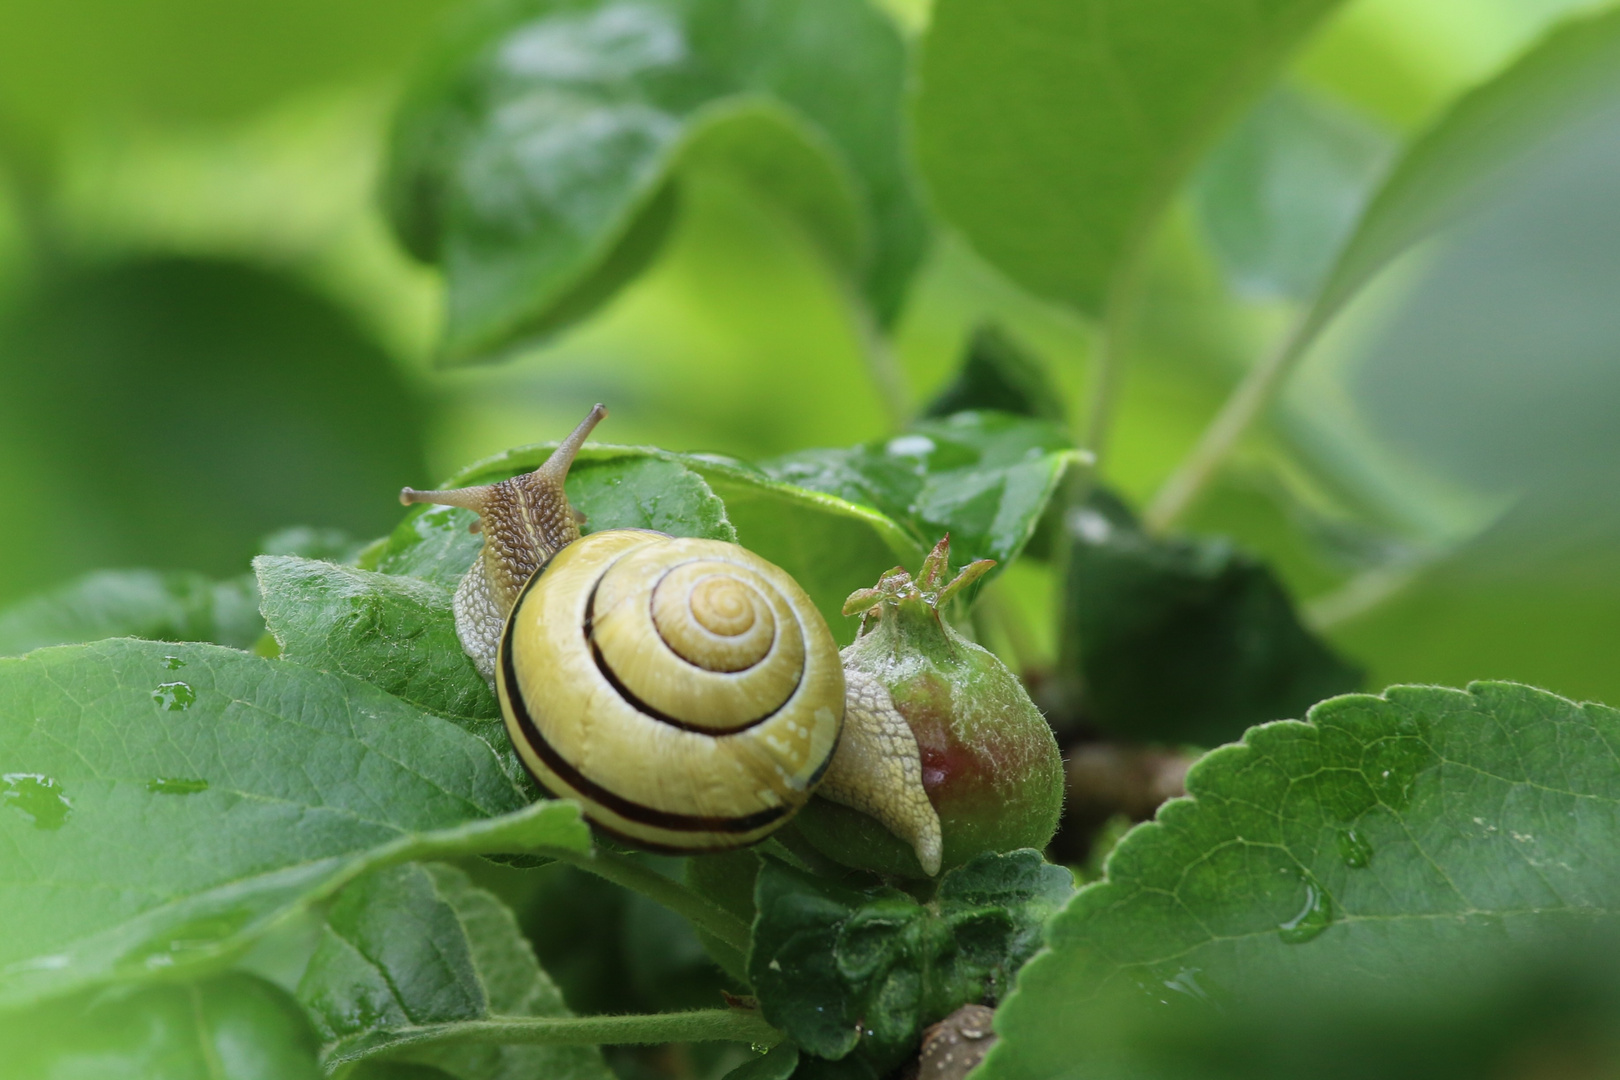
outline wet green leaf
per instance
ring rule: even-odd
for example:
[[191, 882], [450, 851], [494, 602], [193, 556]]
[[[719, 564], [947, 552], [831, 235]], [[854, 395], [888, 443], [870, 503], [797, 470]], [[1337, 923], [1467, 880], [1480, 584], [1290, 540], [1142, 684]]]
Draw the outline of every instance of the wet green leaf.
[[1031, 291], [1098, 313], [1118, 273], [1137, 259], [1183, 179], [1235, 107], [1260, 90], [1300, 40], [1337, 4], [1330, 0], [1209, 0], [1192, 5], [1166, 0], [1108, 0], [1080, 5], [1061, 0], [941, 0], [934, 9], [922, 56], [916, 113], [919, 162], [941, 212], [983, 255]]
[[882, 1076], [915, 1051], [923, 1027], [939, 1020], [964, 1003], [1000, 999], [1011, 987], [1014, 974], [1042, 943], [1042, 926], [1073, 892], [1069, 871], [1044, 863], [1038, 853], [1026, 850], [1003, 855], [987, 854], [944, 876], [932, 901], [924, 905], [897, 889], [851, 890], [769, 859], [764, 862], [756, 887], [757, 917], [748, 969], [765, 1015], [804, 1051], [824, 1059], [841, 1060], [852, 1054]]
[[752, 188], [802, 226], [885, 319], [894, 314], [925, 243], [926, 228], [902, 160], [900, 127], [905, 50], [898, 32], [880, 13], [858, 0], [796, 0], [763, 6], [739, 0], [629, 3], [513, 0], [480, 8], [430, 66], [397, 120], [386, 196], [396, 229], [417, 254], [443, 263], [450, 283], [445, 352], [452, 359], [468, 359], [566, 325], [590, 312], [640, 271], [659, 249], [679, 204], [682, 173], [718, 168]]
[[922, 420], [894, 439], [849, 448], [805, 451], [766, 462], [765, 469], [777, 479], [873, 507], [905, 525], [919, 546], [928, 547], [949, 532], [953, 559], [959, 566], [984, 557], [1005, 566], [1021, 553], [1068, 469], [1081, 462], [1065, 431], [1053, 423], [992, 412], [966, 412], [939, 419]]
[[1220, 538], [1152, 538], [1142, 531], [1128, 509], [1112, 495], [1099, 490], [1071, 519], [1068, 588], [1064, 600], [1061, 669], [1078, 677], [1086, 719], [1110, 731], [1136, 740], [1186, 741], [1208, 746], [1234, 739], [1254, 723], [1300, 715], [1315, 701], [1360, 687], [1362, 674], [1304, 628], [1290, 598], [1269, 567]]
[[589, 837], [574, 804], [544, 801], [531, 806], [487, 742], [361, 682], [217, 647], [124, 641], [43, 650], [0, 663], [0, 845], [13, 854], [0, 864], [0, 896], [9, 924], [0, 944], [0, 1004], [15, 1004], [103, 981], [157, 976], [233, 953], [282, 919], [376, 866], [432, 855], [515, 852], [541, 847], [587, 848]]
[[1108, 860], [1106, 880], [1083, 889], [1048, 928], [1049, 951], [1028, 965], [996, 1018], [1001, 1040], [980, 1073], [991, 1080], [1087, 1074], [1084, 1033], [1068, 1021], [1119, 993], [1173, 1002], [1258, 1003], [1282, 980], [1310, 974], [1342, 1001], [1364, 992], [1375, 1001], [1397, 1001], [1411, 973], [1458, 975], [1461, 962], [1502, 956], [1499, 945], [1613, 917], [1620, 867], [1610, 855], [1620, 840], [1620, 712], [1598, 704], [1582, 705], [1516, 683], [1475, 683], [1467, 692], [1431, 687], [1395, 687], [1381, 696], [1351, 695], [1318, 704], [1305, 719], [1263, 725], [1197, 762], [1187, 777], [1188, 799], [1173, 801], [1123, 839]]
[[1317, 94], [1284, 88], [1275, 90], [1259, 102], [1209, 155], [1196, 177], [1193, 194], [1203, 229], [1236, 291], [1249, 297], [1309, 299], [1321, 285], [1345, 239], [1356, 224], [1395, 147], [1390, 135], [1357, 113]]
[[98, 1080], [319, 1080], [324, 1075], [316, 1059], [317, 1038], [299, 1004], [276, 985], [245, 973], [230, 973], [206, 980], [79, 997], [0, 1019], [0, 1079], [93, 1078]]
[[115, 637], [134, 637], [167, 641], [206, 641], [242, 648], [252, 645], [265, 631], [258, 613], [258, 595], [251, 577], [215, 581], [199, 574], [177, 571], [137, 570], [105, 570], [90, 573], [68, 584], [0, 609], [0, 656], [18, 655], [43, 646], [86, 642]]
[[[424, 1025], [507, 1016], [569, 1016], [558, 991], [537, 963], [511, 912], [494, 895], [473, 885], [462, 871], [439, 863], [412, 863], [371, 873], [346, 888], [329, 908], [319, 943], [299, 986], [298, 996], [314, 1018], [325, 1042], [321, 1055], [327, 1068], [401, 1050], [412, 1030]], [[593, 1047], [498, 1046], [472, 1045], [403, 1050], [405, 1059], [438, 1068], [460, 1080], [523, 1080], [538, 1076], [609, 1080], [600, 1051]]]
[[348, 675], [374, 685], [426, 711], [460, 721], [499, 720], [499, 704], [462, 649], [455, 632], [449, 588], [420, 578], [371, 572], [315, 560], [293, 557], [261, 556], [254, 560], [266, 623], [281, 648], [281, 658], [320, 670]]

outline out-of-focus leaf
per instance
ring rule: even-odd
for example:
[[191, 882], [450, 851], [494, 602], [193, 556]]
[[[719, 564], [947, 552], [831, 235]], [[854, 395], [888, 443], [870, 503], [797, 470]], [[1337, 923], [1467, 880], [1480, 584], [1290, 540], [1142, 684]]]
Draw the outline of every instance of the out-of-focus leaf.
[[1079, 678], [1086, 718], [1108, 730], [1133, 739], [1193, 742], [1208, 746], [1234, 739], [1253, 724], [1302, 714], [1315, 701], [1358, 688], [1362, 675], [1303, 627], [1288, 595], [1269, 568], [1220, 539], [1160, 539], [1145, 535], [1128, 509], [1108, 492], [1098, 491], [1069, 521], [1068, 583], [1064, 603], [1060, 669]]
[[590, 836], [572, 803], [543, 801], [532, 806], [486, 742], [361, 682], [209, 645], [113, 641], [43, 650], [0, 663], [0, 844], [14, 855], [0, 864], [0, 892], [9, 926], [0, 943], [0, 1004], [15, 1004], [105, 980], [152, 977], [231, 954], [285, 916], [330, 894], [368, 868], [435, 855], [518, 852], [542, 846], [586, 850]]
[[371, 572], [310, 559], [261, 555], [254, 561], [268, 629], [281, 647], [281, 658], [320, 670], [348, 675], [374, 685], [426, 711], [458, 721], [492, 721], [500, 716], [499, 704], [460, 647], [451, 612], [451, 589], [420, 578]]
[[925, 243], [926, 227], [903, 163], [900, 132], [905, 50], [897, 29], [860, 0], [801, 0], [765, 5], [739, 0], [601, 0], [569, 3], [509, 0], [483, 7], [431, 67], [397, 119], [387, 196], [395, 228], [413, 250], [446, 266], [450, 290], [445, 352], [450, 359], [468, 359], [574, 322], [608, 298], [645, 266], [661, 244], [679, 202], [679, 174], [688, 168], [724, 170], [755, 189], [798, 221], [886, 319], [894, 315]]
[[1381, 696], [1352, 695], [1321, 703], [1303, 721], [1269, 723], [1200, 760], [1187, 776], [1188, 799], [1174, 800], [1124, 838], [1107, 861], [1107, 880], [1084, 888], [1048, 928], [1050, 950], [1022, 970], [1017, 990], [997, 1012], [998, 1043], [980, 1073], [992, 1080], [1104, 1074], [1087, 1069], [1085, 1032], [1069, 1022], [1118, 994], [1259, 1004], [1280, 981], [1314, 973], [1339, 1001], [1367, 994], [1398, 1002], [1419, 973], [1443, 974], [1466, 986], [1500, 953], [1491, 946], [1612, 919], [1620, 869], [1608, 854], [1620, 840], [1620, 770], [1613, 748], [1620, 735], [1620, 712], [1600, 705], [1581, 705], [1518, 684], [1479, 683], [1466, 692], [1430, 687], [1394, 687]]
[[798, 1048], [790, 1041], [783, 1041], [763, 1055], [751, 1059], [727, 1073], [724, 1080], [789, 1080], [794, 1076], [800, 1060]]
[[1202, 226], [1236, 291], [1249, 297], [1307, 299], [1316, 292], [1359, 216], [1394, 147], [1389, 135], [1351, 110], [1312, 93], [1279, 88], [1262, 99], [1208, 157], [1196, 177], [1193, 193]]
[[1295, 45], [1337, 4], [1332, 0], [1210, 0], [1191, 5], [1164, 0], [1112, 0], [1080, 5], [1061, 0], [943, 0], [935, 6], [924, 46], [916, 114], [919, 162], [941, 212], [992, 262], [1035, 293], [1098, 313], [1121, 269], [1137, 261], [1170, 199], [1227, 116], [1270, 78]]
[[923, 1027], [939, 1020], [964, 1003], [998, 999], [1010, 990], [1015, 972], [1042, 944], [1042, 925], [1073, 893], [1070, 872], [1045, 863], [1036, 851], [1028, 850], [1006, 854], [986, 854], [944, 876], [932, 901], [925, 905], [894, 889], [851, 890], [767, 859], [756, 884], [757, 911], [749, 970], [765, 1016], [805, 1052], [838, 1061], [853, 1053], [879, 1076], [888, 1073], [915, 1050]]
[[[760, 471], [729, 459], [671, 453], [654, 449], [593, 444], [583, 449], [569, 475], [567, 490], [571, 504], [588, 515], [583, 531], [630, 527], [737, 542], [787, 570], [809, 594], [841, 643], [851, 640], [857, 627], [842, 616], [842, 604], [851, 591], [869, 586], [896, 561], [917, 563], [923, 551], [909, 532], [879, 512], [824, 493], [778, 481]], [[372, 569], [423, 577], [453, 587], [480, 549], [482, 538], [466, 532], [471, 512], [435, 507], [408, 515], [384, 545], [368, 553], [362, 564]], [[555, 444], [517, 448], [469, 467], [447, 482], [450, 487], [494, 481], [537, 467]]]
[[998, 324], [986, 322], [973, 332], [962, 366], [956, 377], [923, 411], [924, 417], [937, 418], [964, 411], [985, 410], [1004, 412], [1063, 424], [1065, 412], [1061, 395], [1038, 357]]
[[1021, 553], [1067, 470], [1082, 463], [1065, 430], [1051, 423], [994, 412], [967, 412], [919, 422], [894, 439], [849, 448], [803, 451], [764, 464], [774, 478], [875, 508], [905, 525], [918, 545], [929, 546], [949, 532], [953, 554], [960, 565], [987, 557], [1005, 566]]
[[30, 468], [0, 479], [0, 495], [9, 509], [0, 521], [0, 596], [99, 567], [136, 565], [226, 575], [242, 572], [263, 535], [292, 521], [374, 535], [394, 520], [393, 493], [422, 472], [421, 407], [396, 366], [344, 313], [285, 277], [223, 261], [163, 259], [113, 265], [51, 277], [0, 325], [0, 423], [13, 447], [26, 447]]
[[319, 1080], [324, 1075], [317, 1061], [317, 1038], [299, 1004], [274, 984], [248, 974], [232, 972], [199, 982], [100, 993], [10, 1015], [0, 1021], [0, 1079], [33, 1080], [80, 1078], [102, 1080]]
[[492, 894], [473, 885], [461, 871], [439, 863], [412, 863], [371, 873], [347, 887], [328, 910], [322, 936], [297, 992], [315, 1020], [325, 1043], [321, 1056], [327, 1068], [395, 1052], [409, 1060], [436, 1067], [461, 1080], [524, 1080], [538, 1076], [607, 1080], [609, 1074], [598, 1049], [586, 1046], [442, 1046], [409, 1050], [410, 1031], [427, 1025], [502, 1016], [569, 1016], [559, 992], [539, 967], [511, 912]]
[[0, 610], [0, 656], [18, 655], [43, 646], [86, 642], [115, 637], [134, 637], [167, 641], [205, 641], [241, 648], [250, 647], [265, 631], [258, 613], [258, 595], [251, 577], [215, 581], [198, 574], [178, 571], [132, 570], [95, 571], [70, 583]]

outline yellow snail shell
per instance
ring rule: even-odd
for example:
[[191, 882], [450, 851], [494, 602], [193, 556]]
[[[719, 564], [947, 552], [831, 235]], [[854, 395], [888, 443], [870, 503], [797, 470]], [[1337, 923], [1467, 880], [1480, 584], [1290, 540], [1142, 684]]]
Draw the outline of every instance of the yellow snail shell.
[[508, 618], [497, 665], [499, 697], [512, 741], [539, 782], [555, 795], [578, 799], [601, 827], [644, 846], [685, 850], [711, 850], [751, 843], [769, 834], [807, 800], [833, 756], [844, 715], [845, 685], [836, 643], [808, 597], [786, 572], [738, 545], [634, 530], [608, 530], [568, 544], [531, 580]]
[[570, 464], [606, 410], [599, 404], [538, 469], [498, 483], [444, 491], [402, 490], [401, 502], [458, 506], [475, 512], [486, 543], [454, 595], [457, 636], [479, 672], [495, 686], [513, 745], [537, 781], [554, 795], [577, 799], [596, 825], [642, 846], [683, 851], [719, 850], [754, 843], [785, 823], [814, 792], [869, 814], [912, 845], [924, 870], [937, 874], [942, 858], [941, 824], [922, 784], [920, 754], [914, 735], [880, 683], [857, 671], [846, 674], [826, 623], [791, 575], [738, 545], [625, 528], [585, 535], [563, 489]]

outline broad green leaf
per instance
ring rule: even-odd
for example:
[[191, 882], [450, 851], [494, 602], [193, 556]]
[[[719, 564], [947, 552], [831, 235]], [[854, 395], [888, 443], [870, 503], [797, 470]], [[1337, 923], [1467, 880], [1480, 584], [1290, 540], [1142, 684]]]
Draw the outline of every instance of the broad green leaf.
[[[566, 487], [572, 505], [586, 514], [585, 533], [628, 526], [739, 543], [784, 568], [805, 588], [841, 643], [852, 639], [856, 627], [842, 616], [842, 603], [853, 590], [869, 586], [896, 561], [918, 564], [924, 551], [910, 533], [878, 511], [826, 494], [776, 480], [756, 469], [725, 458], [671, 453], [655, 449], [592, 444], [581, 450]], [[422, 577], [453, 587], [481, 547], [481, 538], [465, 531], [473, 516], [467, 511], [431, 508], [408, 516], [391, 537], [362, 562], [367, 568]], [[554, 443], [517, 448], [469, 467], [446, 483], [453, 486], [492, 482], [535, 467], [547, 457]]]
[[1172, 196], [1229, 115], [1269, 80], [1291, 51], [1336, 4], [1333, 0], [1103, 0], [1081, 5], [1065, 0], [939, 0], [924, 42], [916, 112], [919, 163], [940, 211], [989, 260], [1033, 292], [1097, 314], [1121, 270], [1137, 262]]
[[1269, 567], [1221, 538], [1155, 538], [1144, 533], [1129, 510], [1110, 494], [1099, 490], [1071, 520], [1067, 591], [1063, 600], [1062, 670], [1079, 680], [1085, 718], [1104, 729], [1134, 740], [1188, 742], [1209, 746], [1235, 739], [1252, 724], [1300, 714], [1315, 701], [1360, 687], [1362, 673], [1340, 658], [1303, 626], [1289, 596]]
[[885, 319], [893, 316], [925, 244], [926, 226], [903, 163], [900, 128], [906, 50], [895, 26], [861, 0], [795, 0], [767, 5], [741, 0], [510, 0], [481, 8], [433, 63], [397, 119], [386, 195], [396, 230], [417, 255], [443, 263], [450, 288], [445, 350], [450, 359], [468, 359], [561, 327], [593, 310], [639, 272], [659, 249], [680, 202], [681, 173], [718, 168], [752, 187], [802, 226]]
[[246, 577], [218, 581], [184, 571], [107, 570], [90, 573], [68, 584], [0, 609], [0, 656], [17, 655], [45, 646], [85, 642], [114, 637], [134, 637], [170, 641], [206, 641], [243, 648], [250, 646], [264, 633], [254, 582]]
[[0, 942], [0, 1005], [11, 1005], [106, 980], [150, 977], [233, 953], [274, 924], [375, 866], [435, 855], [520, 852], [535, 847], [587, 849], [588, 833], [572, 803], [544, 801], [531, 805], [487, 742], [361, 682], [222, 648], [121, 640], [42, 650], [0, 665], [0, 890], [8, 927]]
[[1063, 429], [1052, 423], [993, 412], [966, 412], [917, 422], [903, 434], [882, 442], [841, 449], [803, 451], [764, 464], [768, 472], [778, 479], [876, 508], [905, 525], [919, 546], [930, 547], [949, 532], [953, 559], [960, 565], [985, 557], [1006, 566], [1021, 553], [1068, 469], [1083, 462]]
[[963, 1003], [998, 1000], [1010, 990], [1015, 972], [1042, 945], [1042, 925], [1072, 894], [1070, 872], [1043, 862], [1037, 851], [1027, 850], [1004, 855], [986, 854], [942, 877], [933, 900], [924, 905], [894, 888], [855, 891], [767, 859], [756, 884], [757, 913], [749, 972], [766, 1018], [805, 1051], [831, 1061], [853, 1054], [883, 1076], [916, 1050], [923, 1026], [940, 1020]]
[[1203, 228], [1230, 281], [1239, 293], [1248, 297], [1309, 299], [1322, 283], [1345, 239], [1355, 226], [1394, 148], [1390, 135], [1351, 109], [1313, 93], [1284, 88], [1274, 90], [1253, 107], [1207, 158], [1197, 174], [1192, 194]]
[[0, 1023], [0, 1080], [42, 1080], [46, 1078], [112, 1080], [319, 1080], [324, 1075], [317, 1061], [317, 1038], [299, 1004], [275, 984], [245, 973], [227, 973], [214, 978], [76, 998], [7, 1017]]
[[26, 455], [0, 478], [0, 597], [9, 598], [99, 567], [180, 567], [221, 578], [241, 573], [265, 534], [290, 522], [317, 522], [372, 536], [394, 520], [389, 494], [421, 474], [423, 406], [394, 360], [356, 325], [353, 317], [286, 275], [225, 260], [166, 258], [92, 264], [50, 275], [0, 321], [0, 430]]
[[[581, 452], [567, 478], [566, 491], [570, 504], [587, 517], [582, 529], [586, 533], [615, 528], [646, 528], [677, 535], [735, 541], [737, 537], [722, 502], [699, 475], [682, 465], [677, 456], [641, 449], [592, 445]], [[368, 551], [361, 563], [366, 569], [421, 578], [453, 590], [483, 546], [483, 537], [468, 530], [477, 518], [470, 510], [431, 506], [411, 511], [381, 546]], [[458, 487], [497, 482], [538, 466], [548, 457], [555, 443], [514, 449], [468, 467], [446, 482], [445, 487]]]
[[1039, 357], [997, 323], [985, 323], [974, 329], [958, 375], [922, 411], [927, 418], [945, 417], [955, 413], [976, 410], [999, 411], [1063, 424], [1065, 416], [1062, 396]]
[[366, 681], [426, 711], [455, 720], [476, 731], [478, 722], [499, 720], [499, 703], [460, 647], [451, 610], [452, 590], [434, 582], [403, 575], [384, 574], [298, 557], [260, 556], [254, 561], [266, 624], [281, 648], [281, 659]]
[[800, 1060], [798, 1048], [790, 1041], [783, 1041], [764, 1054], [749, 1060], [727, 1073], [724, 1080], [789, 1080], [794, 1076]]
[[[400, 1049], [412, 1030], [425, 1025], [490, 1018], [569, 1015], [560, 994], [539, 966], [511, 911], [491, 893], [472, 884], [461, 870], [439, 863], [413, 863], [373, 872], [348, 886], [329, 908], [319, 943], [297, 991], [325, 1040], [322, 1057], [328, 1069]], [[471, 1045], [404, 1050], [407, 1059], [438, 1068], [460, 1080], [523, 1080], [538, 1076], [607, 1080], [609, 1074], [596, 1047], [495, 1046]]]
[[1620, 840], [1620, 712], [1515, 684], [1476, 683], [1466, 692], [1433, 687], [1394, 687], [1381, 696], [1351, 695], [1318, 704], [1304, 720], [1266, 724], [1198, 761], [1187, 777], [1188, 799], [1174, 800], [1123, 839], [1107, 861], [1107, 880], [1084, 888], [1048, 928], [1049, 951], [1028, 965], [996, 1018], [1001, 1041], [983, 1067], [986, 1080], [1086, 1075], [1083, 1042], [1065, 1024], [1111, 993], [1144, 991], [1164, 998], [1209, 996], [1220, 1002], [1257, 1001], [1276, 981], [1309, 973], [1332, 976], [1336, 993], [1398, 993], [1405, 972], [1444, 971], [1482, 944], [1530, 940], [1536, 934], [1612, 917], [1620, 867], [1610, 855]]

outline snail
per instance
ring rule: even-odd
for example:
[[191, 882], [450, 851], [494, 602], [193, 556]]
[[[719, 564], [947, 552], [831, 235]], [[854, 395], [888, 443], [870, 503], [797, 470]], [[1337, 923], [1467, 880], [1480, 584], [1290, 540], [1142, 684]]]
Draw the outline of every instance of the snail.
[[787, 572], [737, 544], [617, 528], [582, 536], [583, 517], [569, 505], [563, 486], [583, 441], [608, 413], [599, 403], [538, 469], [499, 483], [445, 491], [402, 490], [401, 502], [455, 506], [476, 512], [484, 548], [456, 589], [453, 605], [458, 639], [480, 673], [495, 688], [511, 741], [535, 781], [554, 796], [576, 799], [597, 828], [641, 847], [678, 852], [717, 851], [756, 843], [784, 825], [816, 793], [868, 814], [910, 845], [928, 874], [938, 873], [942, 848], [940, 822], [923, 786], [918, 741], [881, 684], [861, 671], [844, 671], [831, 631], [805, 592]]

